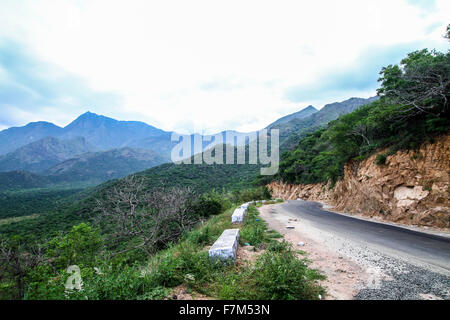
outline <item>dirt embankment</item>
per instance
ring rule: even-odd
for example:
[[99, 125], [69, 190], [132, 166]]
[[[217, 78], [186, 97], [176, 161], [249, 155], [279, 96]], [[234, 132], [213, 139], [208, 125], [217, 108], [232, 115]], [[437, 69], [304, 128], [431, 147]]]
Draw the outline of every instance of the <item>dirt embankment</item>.
[[359, 214], [380, 219], [404, 224], [442, 228], [450, 228], [450, 191], [449, 187], [450, 167], [450, 136], [446, 135], [429, 144], [424, 144], [419, 150], [400, 151], [393, 155], [388, 156], [384, 165], [375, 164], [376, 154], [367, 159], [360, 162], [352, 161], [346, 164], [344, 178], [332, 188], [328, 185], [317, 184], [307, 185], [291, 185], [278, 182], [274, 182], [268, 185], [274, 197], [282, 198], [286, 200], [301, 199], [313, 201], [323, 201], [333, 206], [336, 211]]

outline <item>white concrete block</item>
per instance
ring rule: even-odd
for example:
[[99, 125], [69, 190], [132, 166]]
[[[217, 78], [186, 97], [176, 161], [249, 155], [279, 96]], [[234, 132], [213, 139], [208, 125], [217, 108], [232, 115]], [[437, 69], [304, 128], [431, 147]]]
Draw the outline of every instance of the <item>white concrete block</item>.
[[235, 261], [239, 238], [239, 229], [226, 229], [222, 234], [212, 246], [209, 251], [209, 257], [213, 259], [218, 259], [226, 261]]
[[242, 204], [240, 207], [244, 209], [248, 209], [249, 206], [251, 202], [247, 202], [247, 203]]
[[246, 214], [247, 209], [241, 208], [236, 208], [231, 218], [232, 219], [232, 223], [242, 223], [245, 217], [245, 212]]

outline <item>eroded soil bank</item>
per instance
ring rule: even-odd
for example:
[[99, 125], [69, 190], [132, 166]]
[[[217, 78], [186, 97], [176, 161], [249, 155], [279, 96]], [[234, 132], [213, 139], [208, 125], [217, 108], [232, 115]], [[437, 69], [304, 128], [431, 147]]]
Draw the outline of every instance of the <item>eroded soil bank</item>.
[[287, 184], [280, 182], [273, 182], [267, 186], [272, 192], [273, 197], [288, 200], [302, 199], [312, 201], [321, 201], [333, 206], [334, 210], [347, 213], [359, 214], [377, 219], [409, 225], [423, 226], [450, 230], [450, 224], [450, 178], [450, 135], [445, 135], [434, 141], [436, 142], [422, 145], [419, 150], [400, 151], [387, 157], [384, 165], [376, 164], [376, 154], [363, 161], [351, 161], [346, 164], [344, 178], [336, 183], [334, 187], [322, 184], [296, 185]]

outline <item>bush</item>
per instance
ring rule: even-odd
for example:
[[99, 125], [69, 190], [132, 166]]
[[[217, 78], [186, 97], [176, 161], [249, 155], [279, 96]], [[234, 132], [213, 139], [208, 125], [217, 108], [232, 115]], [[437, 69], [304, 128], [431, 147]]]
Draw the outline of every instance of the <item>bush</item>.
[[271, 194], [267, 187], [265, 186], [261, 186], [259, 187], [242, 190], [237, 190], [228, 196], [232, 202], [238, 204], [251, 201], [267, 199], [271, 199]]
[[211, 227], [207, 226], [199, 230], [194, 230], [188, 233], [186, 237], [185, 236], [186, 241], [195, 245], [202, 246], [209, 244], [213, 242], [212, 235], [210, 231], [210, 228]]
[[207, 251], [202, 251], [197, 247], [187, 242], [182, 242], [177, 246], [165, 253], [158, 256], [152, 262], [149, 273], [153, 281], [157, 285], [167, 287], [174, 287], [183, 283], [194, 284], [202, 283], [209, 280], [213, 272], [223, 266], [219, 263], [215, 264], [211, 262]]
[[94, 274], [89, 277], [83, 277], [83, 290], [73, 292], [67, 295], [69, 299], [107, 300], [151, 299], [160, 299], [167, 296], [168, 292], [161, 287], [155, 284], [154, 280], [147, 274], [141, 272], [137, 266], [129, 266], [122, 268], [115, 268], [108, 265], [101, 269], [103, 274]]
[[378, 154], [376, 157], [375, 163], [378, 165], [385, 165], [387, 159], [385, 155], [383, 154]]
[[225, 209], [227, 205], [225, 202], [223, 197], [215, 191], [212, 191], [203, 195], [196, 201], [192, 204], [191, 211], [196, 214], [203, 217], [207, 217], [221, 213]]
[[277, 252], [279, 253], [285, 251], [289, 249], [289, 244], [285, 241], [280, 242], [276, 241], [275, 241], [268, 246], [267, 250], [270, 252]]
[[48, 242], [47, 247], [47, 256], [52, 259], [53, 263], [57, 269], [64, 269], [73, 264], [91, 265], [97, 258], [99, 250], [102, 244], [102, 240], [98, 229], [92, 228], [89, 224], [81, 223], [81, 224], [74, 226], [69, 233], [64, 236], [57, 237]]
[[270, 245], [267, 251], [258, 258], [253, 268], [246, 268], [237, 273], [226, 273], [215, 279], [215, 291], [218, 298], [229, 300], [239, 299], [250, 300], [317, 300], [319, 295], [325, 293], [324, 289], [317, 284], [317, 280], [322, 280], [326, 278], [317, 271], [308, 268], [308, 261], [305, 259], [300, 260], [287, 242], [276, 243]]
[[260, 219], [259, 218], [257, 209], [252, 206], [250, 206], [247, 213], [247, 217], [245, 218], [244, 225], [240, 232], [240, 243], [249, 243], [253, 246], [257, 246], [268, 240], [266, 232], [267, 228], [265, 222]]
[[317, 285], [316, 280], [322, 280], [326, 278], [315, 270], [308, 268], [306, 259], [300, 260], [290, 246], [284, 244], [279, 246], [273, 246], [272, 249], [266, 252], [258, 258], [256, 265], [252, 273], [253, 279], [251, 280], [253, 289], [248, 292], [252, 293], [248, 298], [258, 300], [317, 300], [319, 294], [324, 294], [324, 289]]

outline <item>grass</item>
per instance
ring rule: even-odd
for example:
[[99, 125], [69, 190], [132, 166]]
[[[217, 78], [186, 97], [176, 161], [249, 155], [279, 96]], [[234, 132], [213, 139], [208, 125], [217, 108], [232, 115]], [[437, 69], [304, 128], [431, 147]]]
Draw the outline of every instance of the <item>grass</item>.
[[[231, 215], [234, 208], [229, 209], [224, 213], [213, 217], [198, 228], [186, 234], [182, 241], [168, 249], [160, 252], [151, 259], [148, 266], [144, 269], [144, 273], [152, 279], [155, 287], [168, 289], [184, 284], [192, 292], [196, 292], [215, 299], [249, 299], [256, 300], [279, 299], [318, 299], [319, 294], [324, 295], [324, 289], [317, 284], [317, 280], [321, 280], [325, 278], [318, 271], [308, 268], [309, 261], [299, 256], [299, 252], [295, 251], [289, 243], [277, 241], [282, 236], [276, 232], [267, 230], [266, 224], [259, 216], [255, 206], [250, 206], [249, 210], [243, 225], [231, 225]], [[214, 243], [224, 230], [229, 228], [237, 228], [241, 230], [240, 244], [249, 244], [262, 252], [254, 263], [239, 263], [235, 265], [224, 265], [219, 262], [214, 263], [210, 261], [207, 248]]]
[[[29, 277], [37, 276], [40, 281], [31, 281], [26, 299], [75, 299], [104, 300], [127, 299], [138, 300], [161, 299], [171, 299], [175, 287], [182, 285], [189, 292], [216, 299], [262, 300], [277, 299], [283, 300], [292, 299], [304, 299], [313, 300], [324, 294], [324, 289], [316, 282], [325, 278], [319, 272], [308, 267], [309, 261], [303, 257], [301, 252], [294, 250], [290, 244], [282, 240], [279, 233], [267, 229], [266, 223], [260, 218], [256, 207], [252, 204], [242, 225], [231, 225], [231, 216], [235, 208], [233, 207], [218, 215], [213, 216], [193, 230], [184, 234], [180, 241], [157, 253], [144, 265], [136, 260], [101, 261], [94, 262], [101, 273], [94, 272], [92, 266], [80, 265], [84, 290], [64, 293], [64, 286], [69, 274], [61, 273], [55, 277], [51, 270], [36, 270]], [[209, 247], [215, 242], [225, 229], [240, 228], [240, 244], [251, 244], [257, 252], [248, 252], [249, 261], [238, 258], [237, 264], [224, 264], [219, 261], [211, 261], [208, 254]]]

